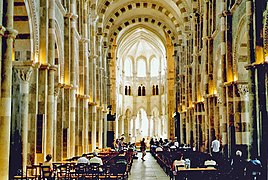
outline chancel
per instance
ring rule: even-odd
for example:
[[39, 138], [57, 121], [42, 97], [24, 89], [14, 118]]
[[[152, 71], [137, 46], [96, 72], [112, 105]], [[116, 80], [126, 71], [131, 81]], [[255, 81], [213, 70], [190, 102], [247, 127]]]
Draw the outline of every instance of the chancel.
[[[262, 0], [35, 0], [0, 0], [0, 59], [1, 87], [0, 98], [0, 179], [45, 178], [42, 172], [46, 155], [51, 155], [53, 167], [49, 170], [51, 178], [94, 178], [105, 179], [134, 178], [157, 166], [167, 175], [174, 179], [180, 176], [190, 179], [196, 179], [195, 171], [202, 170], [200, 179], [236, 178], [223, 169], [234, 158], [237, 151], [242, 151], [242, 158], [248, 166], [240, 176], [267, 180], [268, 134], [268, 0]], [[90, 159], [95, 151], [102, 160], [102, 172], [90, 171], [82, 172], [75, 162], [80, 156]], [[179, 152], [192, 163], [187, 168], [176, 172], [172, 165]], [[141, 173], [130, 173], [133, 159], [137, 165], [153, 160], [156, 165], [144, 168]], [[143, 160], [133, 158], [132, 154], [140, 156], [139, 147], [143, 137], [147, 145], [147, 154]], [[212, 150], [212, 142], [215, 138], [221, 143], [216, 157]], [[214, 160], [217, 164], [211, 170], [204, 167], [205, 160]], [[259, 169], [250, 171], [250, 162], [258, 162]], [[146, 173], [153, 175], [156, 180], [158, 173]], [[162, 148], [160, 152], [154, 152], [157, 147]], [[122, 151], [118, 153], [118, 142]], [[211, 171], [211, 176], [205, 170]]]

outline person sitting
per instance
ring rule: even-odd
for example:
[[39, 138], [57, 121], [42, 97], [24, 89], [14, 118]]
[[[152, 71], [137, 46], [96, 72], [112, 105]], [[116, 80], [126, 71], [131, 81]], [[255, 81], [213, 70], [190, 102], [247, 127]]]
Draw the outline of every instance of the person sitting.
[[155, 151], [157, 152], [155, 153], [159, 152], [163, 152], [163, 148], [160, 146], [158, 146]]
[[43, 163], [42, 165], [45, 166], [50, 166], [51, 172], [53, 170], [52, 161], [51, 162], [52, 156], [53, 155], [49, 154], [46, 156], [46, 159]]
[[210, 160], [206, 160], [204, 163], [204, 166], [207, 167], [216, 167], [217, 166], [217, 162], [211, 159]]
[[89, 164], [89, 161], [85, 153], [84, 155], [83, 153], [82, 157], [81, 157], [77, 160], [77, 164]]
[[52, 175], [53, 169], [51, 158], [52, 160], [52, 156], [53, 155], [49, 154], [46, 156], [46, 160], [43, 162], [42, 167], [42, 177], [48, 179], [48, 180], [52, 179]]
[[183, 154], [180, 153], [178, 157], [178, 160], [176, 160], [173, 162], [172, 169], [176, 171], [177, 171], [177, 169], [181, 167], [185, 167], [185, 160], [183, 158]]
[[246, 168], [246, 170], [248, 178], [253, 179], [257, 178], [256, 177], [261, 175], [262, 168], [262, 164], [260, 160], [256, 157], [255, 156], [250, 160], [248, 162]]
[[98, 157], [98, 153], [97, 152], [93, 152], [93, 157], [89, 160], [89, 164], [94, 163], [98, 163], [99, 165], [103, 165], [103, 163], [102, 159]]

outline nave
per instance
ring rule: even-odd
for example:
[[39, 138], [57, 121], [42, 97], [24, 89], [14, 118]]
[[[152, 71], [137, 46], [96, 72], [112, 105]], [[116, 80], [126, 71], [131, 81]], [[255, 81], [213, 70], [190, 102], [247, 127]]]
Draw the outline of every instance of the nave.
[[148, 151], [145, 157], [145, 161], [142, 161], [141, 158], [141, 153], [138, 153], [138, 159], [134, 159], [133, 162], [132, 166], [131, 173], [129, 176], [129, 180], [153, 180], [157, 179], [162, 180], [169, 180], [169, 176], [167, 176], [163, 170], [159, 165], [156, 160]]

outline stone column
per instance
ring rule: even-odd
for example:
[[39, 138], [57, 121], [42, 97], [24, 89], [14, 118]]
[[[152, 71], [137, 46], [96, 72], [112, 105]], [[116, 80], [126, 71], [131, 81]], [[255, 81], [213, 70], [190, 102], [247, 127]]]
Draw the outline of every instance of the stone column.
[[107, 134], [108, 128], [107, 125], [108, 127], [107, 118], [107, 112], [108, 112], [105, 106], [102, 112], [103, 114], [103, 148], [106, 148], [107, 146]]
[[[103, 136], [103, 141], [104, 145], [103, 146], [104, 148], [107, 147], [107, 133], [108, 129], [107, 116], [108, 111], [107, 109], [108, 103], [107, 99], [108, 95], [107, 96], [108, 92], [107, 90], [108, 82], [108, 76], [107, 71], [108, 73], [107, 66], [107, 57], [105, 56], [101, 57], [103, 58], [102, 64], [103, 70], [103, 80], [104, 78], [103, 85], [102, 95], [103, 97], [103, 120], [104, 118], [103, 125], [103, 129], [104, 133]], [[105, 52], [103, 53], [106, 54], [107, 48], [103, 46]]]
[[[76, 50], [78, 45], [77, 42], [76, 32], [77, 34], [76, 27], [76, 23], [78, 16], [75, 14], [74, 13], [71, 17], [71, 58], [70, 69], [71, 73], [70, 78], [70, 83], [72, 86], [70, 90], [70, 120], [69, 124], [70, 136], [70, 155], [72, 158], [75, 154], [75, 131], [76, 133], [75, 124], [75, 118], [76, 102], [77, 83], [76, 85], [77, 68], [76, 70], [77, 65], [76, 60], [77, 62], [77, 52]], [[72, 9], [76, 8], [76, 4], [74, 0], [72, 0]], [[74, 12], [75, 12], [75, 10], [71, 10]]]
[[103, 137], [102, 138], [103, 128], [103, 120], [102, 111], [102, 107], [98, 107], [98, 128], [99, 126], [98, 133], [98, 147], [101, 148], [103, 147], [102, 141]]
[[84, 108], [83, 120], [82, 145], [83, 153], [85, 153], [89, 152], [89, 139], [88, 135], [89, 127], [89, 111], [88, 104], [90, 96], [88, 95], [90, 95], [89, 88], [90, 90], [89, 77], [89, 42], [90, 44], [89, 35], [89, 30], [88, 32], [89, 24], [89, 14], [88, 3], [86, 0], [83, 5], [83, 27], [82, 34], [84, 39], [83, 40], [83, 52], [84, 72], [84, 95], [87, 97], [83, 99], [83, 110]]
[[[257, 110], [256, 103], [256, 85], [255, 74], [256, 69], [252, 67], [247, 67], [248, 73], [249, 100], [249, 123], [251, 124], [250, 135], [250, 142], [251, 146], [249, 148], [249, 156], [253, 154], [253, 156], [258, 154], [258, 145], [257, 124], [257, 115], [256, 108]], [[247, 34], [248, 39], [247, 40], [247, 44], [250, 46], [247, 48], [248, 60], [248, 64], [252, 64], [255, 63], [255, 51], [253, 51], [255, 48], [254, 41], [253, 36], [254, 38], [254, 30], [253, 25], [254, 27], [253, 19], [253, 15], [254, 9], [253, 11], [254, 6], [252, 2], [252, 0], [247, 0], [246, 3], [246, 12]]]
[[96, 104], [92, 103], [94, 104], [91, 104], [92, 118], [92, 131], [91, 136], [92, 144], [91, 142], [92, 146], [92, 151], [96, 149], [96, 139], [97, 127], [96, 116], [97, 112], [97, 108]]
[[28, 123], [29, 119], [28, 118], [29, 98], [29, 82], [32, 72], [33, 69], [31, 65], [22, 65], [24, 64], [20, 65], [14, 66], [14, 70], [15, 70], [20, 80], [20, 90], [21, 96], [20, 101], [21, 113], [21, 117], [22, 141], [22, 162], [23, 172], [26, 172], [27, 159], [28, 155], [28, 128], [29, 130]]
[[132, 116], [133, 122], [133, 134], [132, 132], [133, 135], [131, 136], [135, 137], [135, 140], [137, 135], [136, 130], [136, 116]]
[[48, 92], [47, 117], [47, 124], [46, 131], [47, 136], [46, 141], [47, 144], [46, 149], [46, 153], [51, 154], [53, 153], [53, 131], [54, 115], [55, 111], [54, 106], [54, 76], [56, 69], [54, 65], [55, 57], [55, 1], [53, 0], [49, 0], [48, 7], [49, 26], [48, 27], [48, 63], [51, 65], [48, 72]]
[[54, 151], [53, 156], [54, 154], [53, 160], [57, 161], [61, 161], [63, 158], [63, 126], [64, 120], [63, 122], [64, 116], [64, 102], [63, 104], [64, 98], [64, 93], [63, 84], [58, 84], [55, 88], [54, 94], [55, 100], [55, 119], [54, 134], [55, 132], [54, 141]]
[[[88, 48], [89, 39], [84, 39], [83, 43], [83, 47], [84, 69], [85, 74], [84, 75], [84, 92], [85, 98], [83, 98], [83, 121], [82, 140], [82, 149], [83, 153], [85, 153], [89, 152], [88, 145], [88, 135], [89, 127], [88, 129], [89, 121], [89, 113], [88, 104], [90, 96], [89, 95], [89, 64], [88, 57], [89, 59]], [[87, 28], [86, 24], [85, 27], [86, 28]]]
[[246, 145], [249, 147], [250, 145], [249, 143], [250, 141], [251, 136], [250, 138], [249, 119], [248, 113], [249, 111], [248, 106], [249, 102], [248, 101], [249, 99], [248, 94], [249, 96], [248, 89], [248, 85], [246, 84], [238, 84], [238, 92], [240, 96], [241, 102], [241, 116], [240, 114], [241, 122], [240, 120], [241, 126], [241, 144]]
[[1, 179], [9, 179], [9, 161], [10, 143], [10, 139], [11, 107], [11, 96], [12, 74], [12, 56], [14, 40], [17, 34], [17, 31], [13, 29], [13, 20], [14, 0], [10, 0], [5, 3], [6, 7], [3, 7], [6, 9], [6, 13], [3, 19], [4, 21], [3, 25], [7, 26], [4, 38], [2, 43], [3, 57], [1, 69], [1, 96], [0, 103], [1, 107], [0, 114], [0, 140], [1, 138], [0, 147], [0, 151], [2, 155], [0, 158], [1, 169], [0, 174]]

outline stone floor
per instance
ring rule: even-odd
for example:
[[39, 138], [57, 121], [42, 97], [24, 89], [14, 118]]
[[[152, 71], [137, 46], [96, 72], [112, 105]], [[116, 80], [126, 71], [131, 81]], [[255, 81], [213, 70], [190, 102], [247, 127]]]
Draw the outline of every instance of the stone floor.
[[148, 152], [147, 153], [144, 159], [146, 160], [142, 162], [141, 157], [141, 153], [138, 154], [139, 158], [133, 160], [133, 163], [130, 176], [129, 176], [128, 180], [157, 180], [155, 179], [162, 180], [167, 180], [171, 179], [167, 176], [163, 170], [158, 164], [152, 155]]

